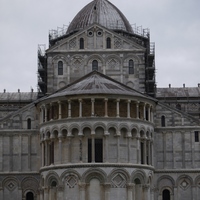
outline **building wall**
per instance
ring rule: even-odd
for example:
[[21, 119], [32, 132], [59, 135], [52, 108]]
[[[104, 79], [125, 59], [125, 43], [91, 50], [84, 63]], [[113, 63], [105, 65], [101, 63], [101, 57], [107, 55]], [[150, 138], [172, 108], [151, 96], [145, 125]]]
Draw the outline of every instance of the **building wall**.
[[[146, 91], [145, 90], [145, 51], [144, 47], [138, 45], [132, 41], [126, 38], [108, 30], [100, 27], [98, 32], [98, 26], [95, 28], [89, 29], [69, 37], [53, 48], [48, 50], [47, 55], [48, 83], [47, 87], [48, 93], [52, 93], [53, 91], [57, 90], [66, 85], [82, 77], [92, 71], [92, 61], [97, 59], [98, 63], [98, 71], [122, 83], [142, 92]], [[134, 61], [134, 74], [129, 74], [129, 68], [128, 66], [131, 59]], [[63, 75], [58, 75], [58, 64], [59, 60], [63, 62]], [[106, 40], [107, 36], [111, 38], [111, 48], [106, 48]], [[80, 38], [84, 38], [84, 49], [80, 49]], [[101, 32], [101, 36], [97, 36], [99, 31]], [[93, 33], [90, 37], [89, 32]]]

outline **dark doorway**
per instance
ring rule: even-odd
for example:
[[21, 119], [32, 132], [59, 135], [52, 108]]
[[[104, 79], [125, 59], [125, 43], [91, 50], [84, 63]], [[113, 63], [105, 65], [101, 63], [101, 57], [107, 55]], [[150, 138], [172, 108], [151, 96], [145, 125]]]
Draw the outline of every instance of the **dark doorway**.
[[166, 189], [164, 190], [163, 191], [162, 196], [162, 200], [170, 200], [170, 191]]
[[34, 196], [32, 192], [28, 192], [26, 195], [26, 200], [34, 200]]

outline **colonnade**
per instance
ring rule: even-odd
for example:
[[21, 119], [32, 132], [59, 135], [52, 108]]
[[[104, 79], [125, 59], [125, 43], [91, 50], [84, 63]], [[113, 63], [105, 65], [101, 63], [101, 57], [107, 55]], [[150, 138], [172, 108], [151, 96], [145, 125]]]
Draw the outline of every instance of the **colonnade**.
[[[91, 98], [89, 99], [69, 99], [65, 101], [60, 101], [49, 103], [44, 104], [40, 106], [40, 123], [46, 122], [52, 120], [57, 120], [65, 118], [80, 117], [78, 118], [85, 117], [114, 117], [118, 118], [122, 117], [140, 119], [154, 123], [153, 122], [153, 106], [148, 103], [137, 101], [133, 101], [129, 99], [115, 99], [117, 100], [105, 98], [104, 99], [98, 98]], [[108, 108], [110, 107], [108, 106], [114, 103], [116, 104], [115, 109]], [[71, 107], [73, 102], [73, 108]], [[98, 103], [95, 102], [98, 101]], [[78, 114], [77, 112], [78, 109]]]

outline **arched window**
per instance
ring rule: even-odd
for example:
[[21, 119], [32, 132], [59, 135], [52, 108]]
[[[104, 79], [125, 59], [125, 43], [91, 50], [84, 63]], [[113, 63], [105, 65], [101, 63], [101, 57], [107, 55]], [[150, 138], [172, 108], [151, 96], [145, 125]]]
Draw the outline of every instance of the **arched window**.
[[129, 61], [129, 74], [134, 74], [134, 63], [132, 59], [130, 60]]
[[170, 200], [170, 191], [168, 189], [164, 189], [166, 190], [163, 190], [162, 195], [162, 200]]
[[63, 63], [64, 62], [60, 61], [58, 63], [58, 75], [63, 75]]
[[80, 38], [80, 49], [84, 49], [84, 39], [82, 38]]
[[55, 180], [51, 182], [51, 187], [56, 187], [57, 186], [57, 182]]
[[98, 71], [98, 61], [96, 60], [95, 59], [92, 63], [92, 71]]
[[162, 116], [161, 119], [161, 127], [165, 127], [165, 116]]
[[28, 192], [26, 195], [26, 200], [34, 200], [34, 196], [32, 192]]
[[109, 36], [106, 41], [106, 45], [107, 49], [110, 49], [111, 47], [111, 38]]
[[31, 129], [31, 119], [29, 117], [27, 120], [27, 129]]

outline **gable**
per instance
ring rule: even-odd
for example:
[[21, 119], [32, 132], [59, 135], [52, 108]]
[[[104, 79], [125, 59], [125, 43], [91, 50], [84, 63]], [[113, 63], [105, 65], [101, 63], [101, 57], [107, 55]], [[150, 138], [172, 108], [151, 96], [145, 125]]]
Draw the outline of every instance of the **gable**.
[[65, 96], [88, 94], [105, 94], [118, 95], [133, 96], [139, 98], [143, 98], [155, 101], [153, 98], [146, 96], [143, 94], [133, 89], [132, 89], [125, 85], [111, 78], [96, 71], [92, 71], [92, 72], [86, 75], [80, 79], [65, 87], [59, 90], [53, 94], [47, 97], [48, 99], [60, 97]]
[[[177, 109], [171, 107], [163, 103], [159, 102], [157, 106], [156, 107], [156, 111], [155, 122], [156, 128], [168, 128], [185, 127], [194, 126], [198, 126], [200, 125], [200, 121], [192, 116], [188, 114]], [[164, 127], [162, 124], [162, 118], [166, 119], [165, 120]]]
[[51, 52], [64, 51], [62, 52], [69, 51], [83, 51], [81, 50], [88, 51], [94, 50], [114, 51], [125, 50], [138, 51], [142, 51], [142, 52], [146, 49], [135, 42], [104, 27], [94, 24], [93, 25], [68, 37], [65, 39], [58, 41], [56, 45], [47, 50], [47, 53]]

